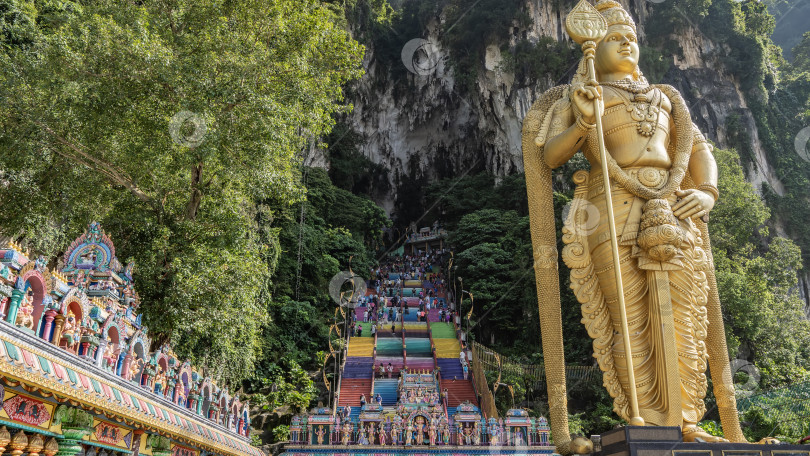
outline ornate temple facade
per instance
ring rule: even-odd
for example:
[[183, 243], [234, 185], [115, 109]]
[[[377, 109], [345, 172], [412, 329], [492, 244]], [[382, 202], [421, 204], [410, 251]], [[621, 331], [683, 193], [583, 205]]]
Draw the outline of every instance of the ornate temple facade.
[[123, 266], [116, 257], [114, 245], [98, 224], [94, 222], [65, 252], [62, 266], [50, 271], [44, 258], [33, 259], [14, 243], [0, 250], [0, 451], [15, 455], [106, 456], [143, 454], [156, 456], [263, 455], [249, 441], [249, 405], [175, 355], [167, 345], [151, 353], [149, 335], [137, 312], [140, 301], [133, 284], [133, 263]]
[[294, 417], [291, 426], [291, 444], [287, 446], [287, 456], [306, 456], [314, 454], [399, 454], [415, 450], [429, 454], [520, 454], [551, 455], [555, 451], [551, 445], [548, 421], [542, 417], [532, 419], [524, 409], [510, 409], [504, 418], [485, 417], [477, 406], [468, 401], [452, 408], [452, 415], [448, 416], [448, 407], [440, 398], [438, 372], [407, 373], [402, 371], [399, 378], [397, 392], [399, 399], [395, 407], [387, 407], [375, 402], [363, 404], [357, 417], [336, 414], [329, 408], [313, 409], [309, 414]]

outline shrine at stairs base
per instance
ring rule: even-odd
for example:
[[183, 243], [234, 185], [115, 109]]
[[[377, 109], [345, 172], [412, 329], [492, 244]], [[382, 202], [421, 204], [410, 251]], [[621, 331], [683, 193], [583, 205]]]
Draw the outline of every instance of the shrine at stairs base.
[[331, 353], [340, 360], [340, 376], [335, 386], [332, 407], [319, 407], [292, 418], [290, 428], [290, 443], [285, 446], [285, 456], [330, 455], [551, 455], [555, 453], [547, 418], [533, 417], [525, 410], [514, 408], [499, 416], [495, 407], [481, 408], [481, 395], [490, 395], [480, 365], [461, 337], [460, 320], [445, 290], [438, 253], [414, 257], [395, 258], [375, 272], [365, 296], [358, 300], [358, 305], [348, 309], [343, 335], [344, 349]]
[[488, 455], [492, 456], [499, 455], [550, 455], [555, 454], [555, 449], [551, 447], [501, 447], [479, 446], [475, 447], [465, 446], [406, 447], [402, 446], [397, 447], [391, 446], [350, 446], [346, 447], [336, 446], [305, 446], [299, 448], [289, 447], [281, 456], [313, 456], [318, 455], [351, 456], [415, 455]]

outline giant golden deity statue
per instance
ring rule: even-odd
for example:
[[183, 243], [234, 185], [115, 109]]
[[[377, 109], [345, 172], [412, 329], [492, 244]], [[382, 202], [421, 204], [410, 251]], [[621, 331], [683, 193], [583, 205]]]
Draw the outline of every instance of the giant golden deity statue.
[[565, 20], [569, 35], [583, 46], [584, 56], [570, 84], [551, 88], [530, 109], [523, 124], [523, 147], [542, 334], [552, 430], [559, 451], [567, 453], [569, 441], [552, 186], [552, 172], [582, 150], [592, 169], [574, 173], [575, 194], [563, 226], [563, 260], [571, 271], [571, 285], [581, 306], [582, 320], [593, 340], [593, 350], [617, 414], [633, 425], [681, 426], [685, 441], [719, 441], [696, 426], [706, 411], [707, 363], [712, 369], [714, 391], [726, 438], [735, 442], [745, 442], [738, 419], [706, 221], [718, 197], [717, 168], [710, 145], [692, 121], [683, 97], [670, 85], [649, 84], [638, 67], [639, 53], [634, 19], [615, 1], [601, 0], [594, 6], [582, 0]]

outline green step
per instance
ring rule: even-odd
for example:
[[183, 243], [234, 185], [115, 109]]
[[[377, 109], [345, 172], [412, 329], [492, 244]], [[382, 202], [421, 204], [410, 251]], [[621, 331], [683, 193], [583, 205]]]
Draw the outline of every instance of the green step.
[[378, 338], [377, 343], [377, 356], [401, 356], [403, 352], [401, 339], [397, 338]]
[[407, 347], [409, 357], [410, 356], [424, 356], [428, 357], [432, 356], [430, 340], [426, 338], [406, 338], [405, 343]]
[[456, 339], [456, 332], [454, 328], [452, 323], [444, 323], [432, 322], [430, 326], [431, 327], [432, 337], [435, 339]]

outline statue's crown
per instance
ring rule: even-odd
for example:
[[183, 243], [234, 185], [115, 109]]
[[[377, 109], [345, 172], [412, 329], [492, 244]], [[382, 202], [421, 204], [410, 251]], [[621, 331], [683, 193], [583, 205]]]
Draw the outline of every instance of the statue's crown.
[[607, 21], [608, 26], [617, 25], [626, 25], [632, 28], [635, 33], [636, 31], [636, 26], [631, 16], [617, 1], [611, 0], [599, 0], [595, 7]]

